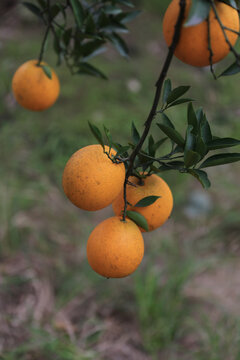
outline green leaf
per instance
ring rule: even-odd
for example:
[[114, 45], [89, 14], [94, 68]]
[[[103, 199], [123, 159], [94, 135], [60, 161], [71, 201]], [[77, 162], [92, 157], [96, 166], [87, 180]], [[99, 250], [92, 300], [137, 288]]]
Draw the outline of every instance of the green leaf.
[[86, 21], [85, 30], [87, 34], [94, 34], [96, 30], [96, 25], [92, 15], [90, 14], [89, 14]]
[[215, 166], [222, 165], [239, 161], [240, 159], [240, 153], [225, 153], [221, 154], [218, 154], [210, 157], [205, 160], [200, 166], [200, 168], [203, 168]]
[[116, 0], [116, 2], [126, 6], [129, 7], [133, 8], [134, 6], [132, 2], [128, 0]]
[[84, 74], [101, 78], [106, 80], [107, 78], [100, 70], [88, 63], [84, 62], [83, 62], [79, 64], [78, 71], [77, 73], [80, 74]]
[[196, 112], [196, 117], [199, 125], [203, 119], [204, 115], [202, 107], [201, 107], [197, 109]]
[[134, 123], [135, 122], [132, 122], [131, 135], [132, 139], [134, 144], [137, 145], [140, 139], [140, 136], [138, 131]]
[[150, 156], [154, 156], [155, 154], [154, 144], [154, 140], [151, 134], [148, 138], [148, 152]]
[[192, 150], [189, 150], [185, 152], [184, 157], [184, 161], [185, 165], [187, 168], [196, 164], [200, 161], [201, 157], [198, 153]]
[[206, 155], [208, 151], [208, 147], [207, 146], [204, 142], [200, 136], [197, 136], [196, 146], [195, 147], [195, 151], [201, 155], [201, 159], [202, 158]]
[[[117, 35], [116, 32], [124, 33], [128, 33], [129, 31], [126, 26], [119, 22], [111, 20], [108, 24], [102, 27], [101, 26], [101, 30], [105, 32], [106, 33], [114, 33], [115, 31], [115, 35]], [[121, 38], [120, 39], [123, 41]]]
[[173, 124], [169, 118], [165, 113], [161, 113], [161, 116], [163, 125], [165, 125], [174, 129], [175, 129], [174, 125]]
[[211, 184], [208, 178], [208, 176], [206, 172], [201, 170], [195, 169], [188, 169], [188, 173], [189, 173], [194, 176], [194, 177], [198, 179], [198, 181], [202, 184], [203, 188], [207, 189], [208, 188], [212, 185]]
[[166, 79], [164, 82], [163, 90], [163, 94], [162, 101], [164, 105], [167, 101], [168, 97], [172, 90], [171, 80], [170, 79]]
[[158, 199], [161, 197], [159, 196], [148, 196], [138, 201], [137, 204], [134, 205], [134, 207], [144, 207], [148, 206], [152, 204]]
[[120, 54], [121, 55], [124, 57], [128, 57], [128, 52], [129, 54], [128, 48], [125, 42], [115, 33], [107, 36], [114, 45]]
[[106, 13], [104, 14], [113, 15], [117, 15], [122, 13], [122, 9], [115, 6], [109, 5], [108, 5], [104, 7], [103, 10]]
[[168, 137], [164, 137], [166, 138], [163, 138], [159, 140], [153, 144], [152, 149], [154, 151], [154, 155], [158, 148], [168, 139]]
[[177, 160], [169, 162], [168, 162], [163, 165], [161, 165], [158, 169], [159, 171], [158, 172], [173, 170], [180, 170], [184, 168], [184, 162], [182, 161], [175, 161]]
[[141, 12], [142, 11], [137, 10], [136, 11], [128, 12], [120, 14], [117, 17], [116, 15], [116, 19], [121, 23], [124, 24], [131, 21], [137, 17]]
[[211, 130], [209, 124], [205, 115], [204, 114], [201, 122], [200, 125], [200, 130], [201, 136], [205, 144], [210, 143], [208, 142], [212, 141], [212, 135]]
[[224, 76], [228, 76], [236, 74], [240, 72], [240, 66], [236, 60], [234, 63], [230, 65], [227, 69], [222, 72], [218, 77]]
[[105, 42], [104, 40], [94, 39], [96, 40], [92, 40], [88, 41], [81, 45], [81, 54], [84, 58], [92, 56], [92, 54], [93, 54], [100, 49]]
[[215, 139], [208, 143], [207, 146], [209, 150], [214, 150], [219, 149], [236, 146], [240, 144], [240, 140], [239, 140], [232, 138], [222, 138], [218, 139]]
[[184, 149], [186, 153], [189, 150], [193, 150], [195, 147], [196, 142], [196, 138], [194, 134], [192, 133], [193, 129], [193, 126], [192, 125], [188, 125], [188, 127], [186, 133], [185, 143], [185, 147]]
[[135, 211], [131, 211], [129, 209], [126, 213], [127, 217], [129, 218], [146, 231], [149, 231], [149, 229], [147, 221], [143, 215]]
[[176, 100], [183, 95], [189, 90], [190, 86], [180, 86], [176, 88], [171, 91], [167, 98], [167, 104], [169, 104]]
[[39, 17], [42, 21], [43, 20], [42, 13], [41, 14], [41, 9], [37, 6], [32, 3], [28, 2], [23, 2], [22, 4], [35, 15]]
[[113, 144], [112, 140], [112, 137], [109, 129], [105, 127], [105, 124], [104, 126], [104, 132], [107, 138], [109, 147], [112, 148], [112, 142]]
[[117, 152], [116, 156], [120, 156], [121, 155], [125, 157], [129, 156], [128, 155], [127, 151], [130, 149], [130, 146], [122, 146], [121, 144], [117, 143], [113, 143], [114, 148], [118, 151]]
[[192, 101], [194, 101], [194, 99], [190, 98], [183, 98], [178, 100], [177, 100], [171, 103], [168, 107], [168, 108], [179, 105], [185, 103]]
[[157, 124], [162, 131], [173, 141], [177, 144], [182, 147], [184, 147], [184, 143], [185, 143], [183, 138], [182, 137], [180, 133], [179, 133], [174, 129], [163, 124], [159, 124], [159, 123]]
[[188, 110], [187, 117], [189, 126], [190, 125], [192, 125], [193, 129], [193, 132], [196, 136], [198, 132], [198, 122], [197, 117], [194, 110], [192, 103], [189, 103], [188, 106]]
[[205, 0], [192, 0], [192, 3], [187, 21], [185, 22], [184, 27], [193, 26], [198, 24], [202, 22], [207, 19], [208, 16], [211, 8], [211, 3]]
[[46, 65], [41, 65], [42, 68], [46, 76], [50, 79], [52, 79], [52, 73], [50, 67]]
[[70, 0], [71, 8], [72, 6], [74, 16], [77, 24], [80, 29], [83, 24], [84, 18], [84, 10], [82, 6], [80, 1], [78, 0]]
[[224, 3], [225, 3], [235, 9], [238, 10], [238, 7], [236, 5], [235, 0], [219, 0]]
[[101, 132], [100, 131], [97, 126], [96, 126], [93, 124], [89, 122], [88, 122], [90, 129], [92, 133], [97, 140], [100, 145], [102, 145], [103, 149], [104, 147], [104, 143]]

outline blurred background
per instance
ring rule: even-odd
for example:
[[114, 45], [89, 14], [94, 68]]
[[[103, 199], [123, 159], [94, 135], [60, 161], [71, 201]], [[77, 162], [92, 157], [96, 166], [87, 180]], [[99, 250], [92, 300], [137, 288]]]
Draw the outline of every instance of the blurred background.
[[[208, 170], [212, 186], [207, 192], [192, 176], [173, 172], [162, 174], [172, 190], [175, 203], [171, 218], [162, 228], [145, 235], [145, 257], [139, 269], [129, 278], [106, 280], [92, 271], [86, 259], [86, 242], [91, 231], [98, 223], [113, 214], [111, 207], [91, 214], [74, 207], [66, 198], [61, 187], [61, 176], [68, 158], [81, 147], [95, 142], [86, 121], [109, 127], [115, 140], [125, 143], [129, 140], [132, 120], [142, 130], [154, 96], [154, 84], [159, 74], [167, 49], [162, 37], [162, 18], [169, 1], [143, 0], [136, 5], [143, 12], [130, 26], [130, 34], [126, 36], [131, 56], [129, 60], [122, 59], [111, 46], [106, 53], [93, 61], [109, 76], [109, 82], [85, 76], [71, 76], [64, 65], [56, 69], [56, 58], [49, 44], [45, 60], [57, 70], [61, 84], [61, 94], [56, 104], [47, 111], [36, 113], [25, 110], [16, 103], [11, 92], [11, 79], [16, 69], [24, 62], [38, 56], [44, 29], [34, 16], [16, 1], [2, 1], [0, 7], [1, 14], [0, 35], [0, 312], [0, 358], [6, 360], [166, 360], [240, 360], [240, 222], [239, 189], [240, 175], [238, 163], [218, 167]], [[209, 70], [192, 68], [175, 59], [169, 73], [174, 86], [191, 85], [188, 96], [197, 99], [196, 105], [204, 107], [216, 135], [240, 138], [239, 75], [214, 81]], [[186, 129], [186, 107], [182, 105], [168, 112], [180, 132]], [[163, 137], [159, 129], [153, 124], [153, 137]]]

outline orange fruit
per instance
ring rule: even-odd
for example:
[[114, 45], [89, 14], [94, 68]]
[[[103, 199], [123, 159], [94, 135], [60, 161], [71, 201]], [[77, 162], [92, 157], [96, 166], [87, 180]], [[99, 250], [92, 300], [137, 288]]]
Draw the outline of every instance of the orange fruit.
[[[42, 67], [37, 65], [38, 61], [36, 60], [30, 60], [21, 65], [17, 70], [14, 75], [12, 81], [12, 87], [14, 95], [18, 103], [23, 107], [30, 110], [37, 111], [41, 111], [46, 109], [53, 105], [58, 97], [60, 89], [59, 81], [57, 76], [55, 72], [50, 68], [51, 72], [51, 79], [46, 75]], [[41, 62], [41, 65], [49, 66], [45, 63]]]
[[[199, 24], [187, 27], [182, 26], [180, 38], [174, 54], [180, 60], [190, 65], [201, 67], [210, 65], [210, 53], [208, 47], [208, 30], [207, 19]], [[227, 44], [220, 26], [212, 9], [211, 9], [209, 14], [211, 47], [213, 52], [212, 63], [217, 63], [229, 54], [230, 49], [228, 44]], [[163, 31], [164, 37], [168, 46], [172, 43], [173, 36], [175, 27], [179, 13], [180, 8], [179, 5], [179, 0], [172, 0], [165, 13], [163, 21]], [[215, 5], [220, 18], [223, 25], [235, 31], [239, 32], [239, 18], [237, 10], [224, 3], [215, 0]], [[226, 29], [226, 33], [231, 44], [235, 45], [238, 35]], [[188, 0], [186, 1], [185, 20], [187, 19], [192, 1]]]
[[[62, 183], [65, 194], [73, 204], [82, 209], [92, 211], [98, 210], [110, 205], [117, 196], [123, 186], [125, 177], [125, 168], [123, 163], [113, 163], [111, 159], [105, 154], [101, 145], [89, 145], [75, 152], [68, 161], [63, 172]], [[110, 156], [117, 154], [115, 150], [111, 149]], [[109, 147], [105, 145], [105, 151], [109, 153]]]
[[118, 278], [125, 277], [134, 272], [141, 262], [144, 254], [144, 243], [142, 235], [138, 227], [135, 223], [128, 219], [126, 221], [122, 221], [121, 217], [111, 217], [100, 223], [92, 232], [89, 237], [87, 244], [87, 255], [88, 261], [93, 270], [104, 277], [113, 278]]
[[[157, 175], [154, 174], [149, 176], [144, 179], [142, 185], [139, 181], [139, 179], [133, 176], [129, 177], [129, 181], [135, 185], [127, 184], [127, 200], [131, 205], [127, 205], [127, 210], [135, 211], [141, 214], [146, 218], [148, 225], [150, 231], [154, 230], [164, 224], [169, 217], [171, 213], [173, 206], [173, 200], [172, 193], [169, 187], [165, 181]], [[114, 212], [118, 216], [122, 214], [124, 208], [123, 191], [121, 192], [114, 201], [112, 205]], [[144, 198], [152, 195], [161, 197], [154, 202], [154, 203], [148, 206], [144, 207], [134, 207], [140, 200]], [[142, 228], [141, 231], [145, 231]]]

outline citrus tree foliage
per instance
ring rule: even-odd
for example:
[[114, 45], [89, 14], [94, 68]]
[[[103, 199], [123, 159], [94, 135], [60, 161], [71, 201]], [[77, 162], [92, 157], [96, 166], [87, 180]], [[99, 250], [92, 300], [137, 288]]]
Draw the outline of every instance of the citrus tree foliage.
[[126, 24], [138, 15], [139, 11], [133, 11], [134, 5], [130, 0], [97, 0], [93, 1], [77, 0], [60, 0], [56, 1], [46, 0], [38, 0], [30, 2], [23, 2], [24, 6], [41, 19], [46, 28], [46, 32], [43, 41], [42, 49], [40, 57], [42, 57], [48, 34], [52, 32], [53, 42], [53, 46], [58, 58], [58, 65], [65, 61], [72, 74], [83, 74], [106, 78], [105, 74], [91, 64], [90, 61], [94, 56], [98, 55], [106, 50], [105, 44], [109, 42], [113, 44], [119, 53], [123, 56], [128, 56], [128, 48], [125, 42], [122, 38], [122, 35], [128, 32]]
[[[133, 211], [126, 211], [127, 206], [126, 191], [129, 176], [134, 175], [140, 179], [152, 174], [173, 170], [192, 175], [207, 189], [210, 185], [206, 169], [210, 167], [231, 163], [240, 160], [240, 153], [227, 150], [238, 145], [240, 141], [226, 136], [222, 138], [212, 132], [208, 119], [202, 108], [195, 109], [193, 105], [193, 99], [184, 96], [191, 86], [181, 86], [173, 88], [172, 83], [166, 76], [179, 39], [186, 4], [186, 0], [179, 0], [179, 16], [175, 28], [175, 33], [156, 86], [156, 91], [152, 107], [141, 134], [133, 122], [131, 130], [131, 138], [124, 144], [115, 143], [109, 130], [104, 126], [102, 131], [93, 124], [89, 124], [92, 132], [97, 140], [103, 147], [108, 143], [109, 148], [116, 148], [117, 154], [111, 161], [124, 163], [126, 170], [126, 177], [124, 187], [124, 195], [125, 207], [123, 219], [126, 215], [147, 231], [146, 220], [139, 214]], [[58, 57], [59, 64], [64, 60], [73, 74], [85, 74], [105, 78], [105, 74], [90, 64], [91, 58], [105, 51], [104, 45], [109, 42], [113, 44], [122, 56], [128, 56], [128, 48], [121, 35], [128, 32], [126, 23], [134, 18], [138, 14], [130, 0], [97, 0], [93, 1], [77, 0], [61, 0], [57, 1], [43, 0], [37, 0], [33, 2], [24, 2], [25, 6], [40, 18], [46, 26], [46, 31], [40, 52], [39, 61], [43, 56], [45, 44], [48, 33], [52, 33], [55, 51]], [[185, 27], [196, 25], [204, 21], [209, 21], [209, 12], [213, 11], [223, 34], [235, 59], [231, 65], [218, 76], [232, 75], [240, 71], [240, 56], [232, 45], [228, 43], [226, 32], [227, 28], [222, 24], [214, 0], [192, 0], [190, 11], [185, 23]], [[169, 118], [168, 109], [173, 107], [186, 105], [186, 120], [181, 129], [177, 129], [174, 123], [174, 119]], [[157, 200], [151, 196], [142, 200], [137, 206], [148, 206]], [[237, 3], [233, 0], [221, 0], [221, 1], [237, 10]], [[162, 154], [162, 145], [168, 142], [170, 151], [166, 154]], [[211, 58], [211, 51], [210, 52], [210, 69], [216, 79]], [[154, 137], [149, 133], [151, 127], [154, 131]], [[211, 42], [209, 35], [208, 45], [211, 50]]]

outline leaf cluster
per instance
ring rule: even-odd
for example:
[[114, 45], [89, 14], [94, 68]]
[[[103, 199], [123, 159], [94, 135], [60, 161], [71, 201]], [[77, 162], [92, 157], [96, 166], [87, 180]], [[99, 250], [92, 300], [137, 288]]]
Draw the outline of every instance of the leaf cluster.
[[[189, 90], [190, 86], [182, 86], [172, 89], [171, 81], [168, 78], [164, 83], [161, 108], [156, 115], [157, 119], [157, 125], [165, 137], [159, 136], [156, 141], [151, 133], [147, 139], [147, 143], [143, 149], [138, 152], [134, 163], [133, 174], [139, 178], [143, 178], [154, 173], [160, 173], [164, 171], [176, 170], [182, 173], [186, 173], [190, 174], [198, 179], [204, 188], [208, 188], [210, 184], [205, 168], [236, 162], [240, 160], [240, 153], [230, 152], [222, 152], [211, 155], [213, 151], [234, 147], [240, 144], [240, 140], [232, 138], [214, 136], [206, 115], [201, 107], [195, 110], [192, 103], [192, 99], [183, 97], [184, 94]], [[126, 145], [122, 145], [113, 141], [109, 130], [104, 127], [105, 139], [98, 128], [94, 125], [90, 125], [91, 130], [98, 142], [102, 144], [106, 143], [117, 150], [117, 157], [119, 161], [123, 161], [127, 169], [129, 162], [130, 151], [135, 149], [141, 138], [140, 134], [134, 123], [132, 123], [131, 134], [131, 141]], [[176, 128], [172, 120], [166, 115], [166, 111], [173, 106], [178, 106], [187, 102], [186, 120], [184, 126], [182, 125], [181, 132]], [[159, 151], [165, 142], [170, 144], [171, 151], [164, 155], [159, 156]]]
[[105, 74], [89, 62], [93, 58], [106, 50], [105, 45], [110, 42], [122, 56], [128, 56], [128, 48], [121, 35], [128, 32], [126, 24], [138, 15], [139, 11], [133, 10], [134, 6], [131, 0], [95, 0], [89, 1], [81, 0], [60, 0], [56, 1], [44, 0], [36, 0], [33, 2], [23, 2], [23, 5], [43, 21], [46, 27], [49, 27], [53, 36], [53, 47], [58, 59], [58, 65], [65, 61], [72, 74], [82, 74], [94, 76], [106, 79]]

